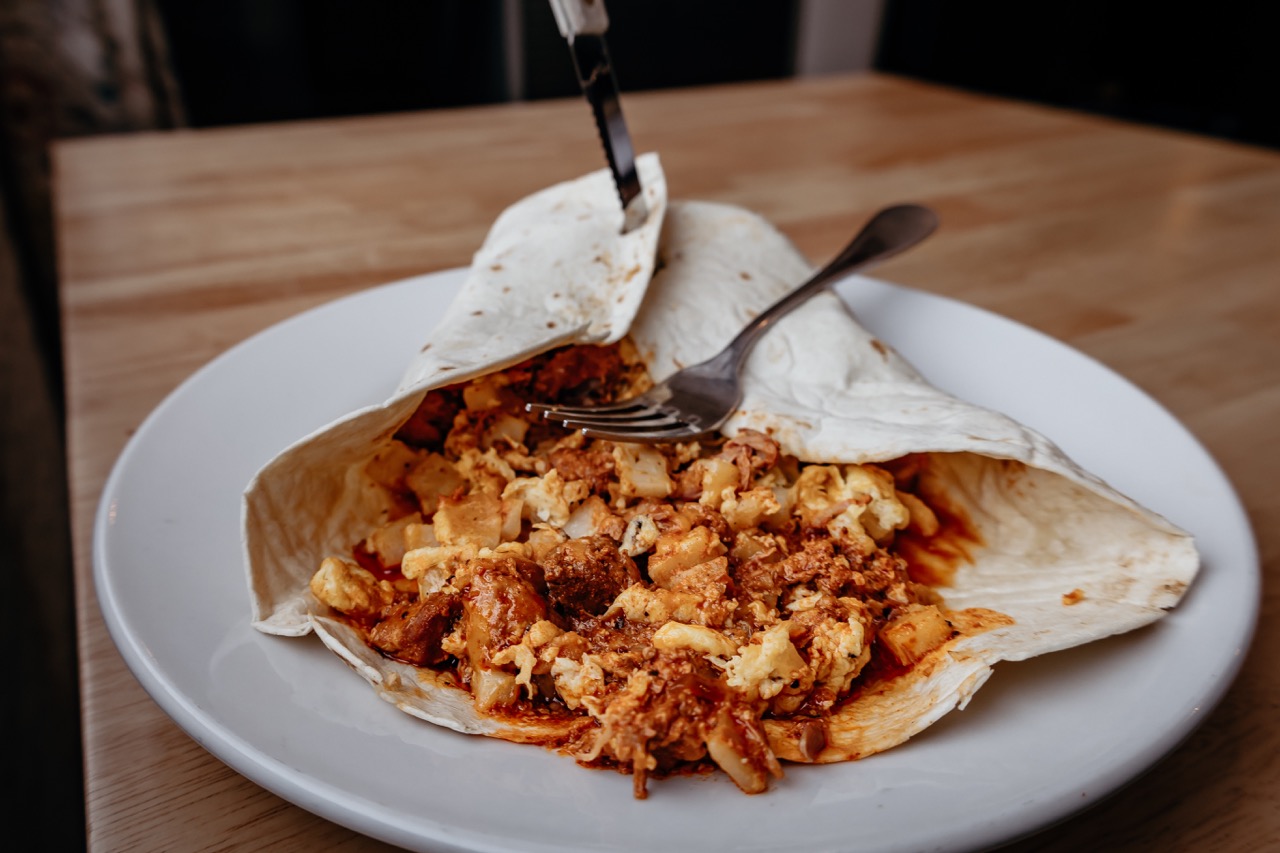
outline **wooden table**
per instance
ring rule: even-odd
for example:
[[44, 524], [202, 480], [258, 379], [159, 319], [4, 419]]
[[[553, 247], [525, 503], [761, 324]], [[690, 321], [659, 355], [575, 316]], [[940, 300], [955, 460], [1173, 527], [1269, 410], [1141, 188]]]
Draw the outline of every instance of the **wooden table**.
[[[498, 211], [524, 194], [603, 163], [584, 105], [573, 101], [62, 142], [54, 150], [66, 360], [69, 447], [90, 844], [94, 850], [379, 849], [382, 845], [295, 807], [231, 771], [175, 727], [130, 675], [104, 629], [91, 578], [90, 527], [105, 478], [129, 435], [160, 400], [198, 367], [248, 335], [305, 308], [378, 283], [467, 263]], [[1047, 332], [1098, 358], [1153, 394], [1206, 443], [1240, 491], [1259, 538], [1267, 581], [1280, 577], [1280, 154], [951, 91], [900, 79], [871, 75], [629, 95], [624, 103], [639, 149], [661, 151], [673, 195], [738, 203], [771, 217], [813, 259], [829, 257], [855, 224], [880, 205], [911, 198], [938, 208], [947, 226], [926, 245], [876, 274], [975, 303]], [[1195, 734], [1152, 772], [1095, 808], [1012, 848], [1018, 850], [1147, 849], [1233, 851], [1280, 845], [1280, 596], [1267, 585], [1259, 633], [1233, 689]]]

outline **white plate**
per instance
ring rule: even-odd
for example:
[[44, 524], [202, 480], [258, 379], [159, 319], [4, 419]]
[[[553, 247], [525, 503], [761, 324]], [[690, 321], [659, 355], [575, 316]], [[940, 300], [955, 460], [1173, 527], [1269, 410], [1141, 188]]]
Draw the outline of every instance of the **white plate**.
[[1145, 770], [1187, 735], [1225, 691], [1239, 664], [1256, 620], [1260, 579], [1255, 542], [1236, 494], [1209, 455], [1174, 418], [1134, 386], [1080, 353], [1027, 328], [964, 304], [869, 279], [852, 279], [842, 289], [864, 323], [897, 348], [941, 388], [1001, 410], [1050, 435], [1079, 462], [1195, 534], [1205, 559], [1201, 574], [1176, 612], [1145, 630], [1022, 663], [1002, 663], [971, 704], [899, 748], [859, 762], [823, 767], [792, 766], [767, 795], [746, 798], [723, 775], [654, 782], [648, 801], [633, 801], [629, 776], [587, 769], [543, 749], [456, 734], [421, 722], [387, 705], [314, 638], [269, 638], [251, 629], [239, 531], [240, 493], [257, 469], [290, 442], [350, 410], [385, 398], [462, 281], [458, 270], [376, 288], [302, 314], [233, 348], [186, 381], [151, 415], [128, 444], [106, 486], [95, 528], [95, 579], [105, 620], [128, 665], [161, 707], [198, 742], [236, 770], [294, 803], [368, 835], [420, 850], [823, 850], [856, 846], [861, 851], [979, 848], [1009, 840], [1077, 812]]

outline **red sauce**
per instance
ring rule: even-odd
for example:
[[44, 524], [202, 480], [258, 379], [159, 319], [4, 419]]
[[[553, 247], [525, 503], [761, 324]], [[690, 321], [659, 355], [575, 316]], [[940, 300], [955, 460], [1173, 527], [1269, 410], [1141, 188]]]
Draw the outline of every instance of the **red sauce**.
[[[910, 576], [915, 582], [937, 587], [951, 585], [957, 568], [963, 563], [972, 563], [974, 549], [984, 544], [981, 536], [964, 510], [950, 501], [944, 492], [918, 495], [933, 511], [939, 522], [939, 530], [933, 535], [927, 537], [910, 528], [897, 534], [893, 548], [907, 563]], [[927, 465], [927, 460], [919, 464]]]
[[353, 559], [363, 568], [380, 580], [395, 581], [404, 579], [400, 564], [385, 567], [376, 555], [368, 551], [362, 542], [356, 545], [352, 550]]

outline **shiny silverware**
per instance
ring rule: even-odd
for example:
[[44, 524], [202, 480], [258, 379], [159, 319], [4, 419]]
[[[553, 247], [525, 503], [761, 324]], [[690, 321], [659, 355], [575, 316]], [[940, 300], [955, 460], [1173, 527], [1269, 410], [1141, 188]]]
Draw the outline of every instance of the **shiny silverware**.
[[740, 379], [741, 366], [756, 341], [779, 319], [845, 275], [891, 257], [919, 243], [937, 228], [938, 218], [932, 210], [916, 205], [898, 205], [882, 210], [872, 218], [835, 259], [750, 322], [719, 354], [704, 362], [683, 369], [639, 396], [618, 403], [585, 407], [527, 404], [527, 410], [593, 437], [633, 442], [688, 441], [714, 431], [730, 417], [743, 397]]

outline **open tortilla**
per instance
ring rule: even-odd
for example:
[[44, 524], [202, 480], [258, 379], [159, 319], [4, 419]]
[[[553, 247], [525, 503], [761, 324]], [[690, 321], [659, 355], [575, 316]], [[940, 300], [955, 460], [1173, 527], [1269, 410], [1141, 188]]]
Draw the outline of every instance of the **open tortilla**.
[[[607, 172], [596, 173], [526, 198], [501, 215], [477, 255], [461, 292], [408, 371], [395, 395], [380, 406], [352, 413], [289, 447], [260, 471], [244, 494], [244, 535], [255, 628], [292, 637], [314, 631], [386, 699], [414, 716], [458, 731], [542, 742], [560, 725], [488, 716], [476, 711], [469, 694], [431, 672], [385, 658], [311, 597], [307, 583], [325, 555], [346, 552], [372, 527], [381, 507], [363, 478], [363, 465], [411, 414], [427, 391], [509, 366], [535, 354], [569, 343], [609, 343], [629, 334], [655, 381], [717, 352], [753, 315], [804, 279], [811, 268], [784, 236], [757, 215], [726, 205], [667, 201], [660, 165], [650, 154], [639, 161], [651, 215], [644, 227], [625, 235]], [[905, 361], [858, 324], [835, 295], [824, 293], [783, 320], [757, 346], [745, 365], [745, 400], [724, 431], [731, 436], [746, 428], [770, 433], [787, 452], [807, 462], [868, 463], [928, 453], [927, 488], [970, 520], [977, 534], [966, 556], [938, 588], [949, 610], [959, 613], [956, 636], [928, 654], [907, 673], [859, 694], [830, 718], [828, 743], [817, 754], [801, 748], [801, 729], [785, 721], [765, 721], [770, 746], [781, 759], [826, 762], [861, 757], [899, 744], [971, 698], [998, 661], [1023, 659], [1137, 628], [1159, 618], [1178, 602], [1199, 567], [1191, 536], [1079, 468], [1046, 438], [998, 413], [968, 404], [931, 387]]]

